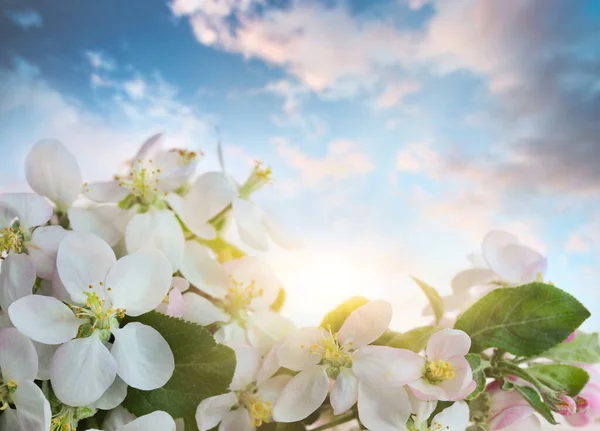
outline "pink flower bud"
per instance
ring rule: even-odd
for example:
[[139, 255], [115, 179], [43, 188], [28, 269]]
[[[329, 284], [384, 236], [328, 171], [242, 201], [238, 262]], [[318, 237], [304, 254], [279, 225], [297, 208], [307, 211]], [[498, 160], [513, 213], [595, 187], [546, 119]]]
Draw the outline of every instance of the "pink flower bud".
[[576, 398], [575, 396], [575, 401], [577, 408], [577, 413], [584, 413], [589, 409], [590, 405], [587, 399], [583, 397], [579, 396], [577, 396]]
[[564, 416], [570, 416], [574, 415], [577, 411], [577, 406], [575, 401], [570, 397], [566, 395], [560, 395], [559, 400], [555, 403], [555, 407], [558, 413]]

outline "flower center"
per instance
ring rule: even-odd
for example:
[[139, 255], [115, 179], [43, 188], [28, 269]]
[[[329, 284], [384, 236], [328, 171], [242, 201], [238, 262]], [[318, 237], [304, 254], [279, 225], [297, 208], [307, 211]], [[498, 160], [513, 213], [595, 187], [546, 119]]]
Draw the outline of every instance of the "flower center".
[[[123, 319], [127, 310], [118, 308], [113, 309], [111, 305], [105, 301], [99, 298], [96, 292], [83, 292], [87, 297], [86, 305], [82, 307], [78, 306], [70, 306], [76, 317], [86, 320], [88, 324], [81, 326], [78, 337], [85, 337], [95, 330], [101, 330], [108, 333], [104, 334], [109, 337], [109, 331], [113, 328], [119, 328], [119, 319]], [[89, 289], [94, 288], [90, 284]], [[99, 286], [102, 286], [102, 281]]]
[[[168, 151], [178, 153], [179, 156], [178, 163], [181, 166], [185, 166], [189, 164], [194, 161], [197, 157], [198, 155], [196, 152], [183, 149], [171, 149]], [[203, 155], [202, 152], [201, 155]]]
[[24, 241], [24, 236], [22, 231], [20, 227], [8, 227], [0, 230], [0, 255], [7, 253], [11, 251], [15, 251], [19, 253], [23, 251]]
[[255, 165], [250, 175], [246, 181], [239, 189], [239, 196], [245, 199], [249, 198], [251, 194], [258, 190], [267, 184], [272, 183], [273, 181], [271, 168], [267, 166], [266, 167], [259, 161], [255, 161]]
[[[115, 180], [119, 182], [119, 186], [128, 190], [130, 194], [126, 199], [128, 204], [132, 205], [137, 203], [147, 207], [154, 204], [159, 201], [161, 196], [165, 196], [167, 193], [162, 191], [157, 187], [160, 181], [161, 169], [157, 168], [156, 169], [148, 168], [141, 159], [133, 163], [129, 176], [125, 177], [114, 176]], [[152, 159], [146, 163], [152, 164]]]
[[76, 431], [77, 424], [81, 420], [93, 416], [97, 411], [88, 407], [73, 407], [62, 404], [59, 411], [52, 418], [50, 431]]
[[432, 383], [437, 384], [442, 382], [442, 381], [451, 379], [455, 377], [456, 373], [455, 368], [447, 361], [440, 360], [428, 362], [426, 366], [425, 377]]
[[231, 285], [228, 289], [225, 300], [224, 308], [231, 316], [243, 318], [250, 311], [252, 311], [250, 306], [253, 300], [263, 295], [264, 291], [263, 289], [258, 289], [256, 286], [255, 280], [252, 280], [247, 284], [242, 283], [230, 276]]
[[251, 417], [251, 422], [254, 427], [258, 427], [265, 423], [270, 422], [272, 415], [272, 403], [269, 401], [264, 401], [258, 397], [255, 390], [248, 390], [250, 391], [245, 391], [240, 394], [240, 405], [243, 405], [249, 413]]
[[318, 355], [322, 358], [320, 365], [328, 365], [327, 372], [328, 376], [333, 379], [337, 378], [342, 368], [348, 368], [352, 367], [352, 354], [339, 344], [337, 333], [332, 333], [331, 330], [322, 330], [322, 338], [319, 343], [316, 343], [310, 346], [311, 353]]
[[0, 411], [6, 410], [9, 406], [12, 401], [11, 396], [16, 390], [18, 386], [14, 380], [9, 380], [7, 383], [3, 384], [0, 374]]

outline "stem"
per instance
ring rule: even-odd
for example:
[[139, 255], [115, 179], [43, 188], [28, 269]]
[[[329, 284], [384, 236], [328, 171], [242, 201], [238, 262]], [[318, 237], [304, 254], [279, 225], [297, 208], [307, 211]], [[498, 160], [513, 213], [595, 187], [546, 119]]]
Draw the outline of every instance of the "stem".
[[321, 431], [326, 430], [338, 425], [343, 424], [352, 420], [356, 418], [356, 414], [353, 410], [349, 412], [341, 415], [335, 419], [328, 423], [320, 426], [309, 431]]

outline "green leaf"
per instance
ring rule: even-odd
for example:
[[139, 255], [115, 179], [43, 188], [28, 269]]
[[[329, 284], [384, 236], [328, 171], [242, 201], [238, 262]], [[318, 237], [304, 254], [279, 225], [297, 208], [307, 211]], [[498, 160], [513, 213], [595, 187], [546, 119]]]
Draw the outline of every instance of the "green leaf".
[[228, 347], [216, 343], [211, 335], [206, 329], [199, 325], [152, 311], [132, 320], [151, 326], [163, 336], [173, 351], [175, 362], [175, 368], [172, 377], [163, 387], [150, 391], [145, 391], [129, 388], [127, 397], [123, 403], [126, 408], [137, 416], [141, 416], [157, 410], [165, 411], [175, 418], [186, 418], [195, 411], [201, 400], [227, 392], [233, 376], [236, 364], [234, 351]]
[[571, 295], [551, 285], [540, 283], [533, 283], [513, 288], [499, 288], [486, 295], [461, 315], [455, 324], [455, 328], [462, 330], [470, 336], [472, 341], [471, 352], [480, 352], [490, 347], [497, 347], [519, 356], [532, 356], [540, 354], [563, 341], [590, 316], [589, 311]]
[[543, 402], [540, 396], [536, 390], [530, 387], [524, 386], [515, 385], [514, 387], [534, 409], [546, 419], [550, 424], [556, 425], [557, 423], [554, 418], [552, 412], [548, 406]]
[[416, 328], [404, 333], [398, 333], [394, 336], [385, 342], [385, 345], [392, 347], [407, 349], [417, 353], [421, 352], [426, 346], [429, 339], [432, 335], [440, 330], [440, 328], [436, 326], [425, 326]]
[[481, 356], [477, 354], [470, 353], [465, 356], [465, 358], [470, 364], [472, 370], [473, 378], [477, 385], [475, 389], [466, 399], [471, 400], [475, 398], [485, 389], [486, 383], [486, 376], [484, 371], [489, 365], [489, 361], [482, 360]]
[[438, 325], [444, 313], [444, 305], [443, 301], [435, 288], [415, 277], [411, 277], [419, 287], [420, 287], [427, 297], [432, 307], [436, 318], [436, 322]]
[[540, 355], [546, 358], [561, 362], [580, 364], [593, 364], [600, 363], [600, 343], [598, 333], [589, 334], [579, 331], [573, 340], [568, 343], [564, 342], [556, 346]]
[[566, 391], [568, 395], [573, 397], [579, 393], [587, 383], [589, 379], [589, 374], [581, 368], [565, 364], [545, 364], [529, 367], [527, 371], [547, 386], [555, 390]]
[[329, 329], [334, 333], [338, 332], [348, 316], [356, 309], [370, 301], [363, 297], [352, 297], [344, 302], [333, 310], [326, 314], [320, 325], [322, 328]]

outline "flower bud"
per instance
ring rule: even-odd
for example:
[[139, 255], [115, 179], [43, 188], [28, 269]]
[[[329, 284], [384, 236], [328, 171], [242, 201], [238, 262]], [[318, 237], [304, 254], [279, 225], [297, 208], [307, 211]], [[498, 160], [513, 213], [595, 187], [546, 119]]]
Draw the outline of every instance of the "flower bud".
[[566, 395], [561, 395], [558, 400], [555, 404], [556, 411], [560, 414], [564, 416], [570, 416], [574, 415], [577, 411], [577, 406], [575, 401], [570, 397]]
[[589, 403], [587, 399], [583, 397], [579, 396], [578, 396], [573, 400], [575, 400], [577, 411], [577, 413], [585, 413], [589, 408]]

